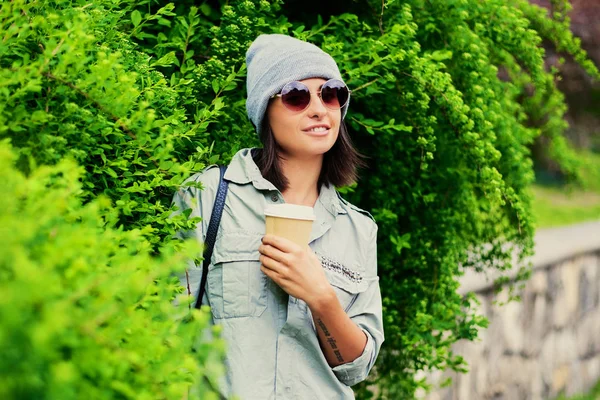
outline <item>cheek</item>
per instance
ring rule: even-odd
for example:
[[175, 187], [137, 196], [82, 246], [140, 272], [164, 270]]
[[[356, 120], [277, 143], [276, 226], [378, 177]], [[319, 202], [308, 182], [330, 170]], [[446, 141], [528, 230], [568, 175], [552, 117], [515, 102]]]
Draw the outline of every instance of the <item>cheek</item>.
[[285, 119], [282, 115], [280, 110], [277, 109], [276, 105], [273, 104], [269, 106], [267, 113], [268, 118], [268, 122], [271, 128], [272, 133], [276, 141], [279, 142], [281, 138], [281, 133], [285, 124]]
[[335, 122], [336, 130], [335, 136], [337, 140], [338, 135], [339, 136], [341, 124], [341, 112], [339, 111], [338, 110], [336, 114], [332, 119], [337, 122]]
[[269, 106], [267, 112], [268, 118], [270, 122], [272, 127], [288, 127], [294, 125], [294, 118], [283, 105], [274, 103]]
[[295, 115], [291, 113], [282, 105], [272, 104], [268, 109], [267, 113], [270, 126], [275, 139], [280, 145], [290, 141], [295, 141], [293, 132], [295, 132], [300, 129], [300, 125], [301, 115]]
[[281, 145], [285, 143], [290, 140], [290, 136], [289, 131], [291, 126], [289, 122], [276, 119], [271, 121], [270, 122], [271, 130], [276, 142]]
[[334, 121], [335, 125], [339, 128], [339, 127], [341, 123], [341, 110], [330, 110], [330, 112], [329, 116], [331, 121]]

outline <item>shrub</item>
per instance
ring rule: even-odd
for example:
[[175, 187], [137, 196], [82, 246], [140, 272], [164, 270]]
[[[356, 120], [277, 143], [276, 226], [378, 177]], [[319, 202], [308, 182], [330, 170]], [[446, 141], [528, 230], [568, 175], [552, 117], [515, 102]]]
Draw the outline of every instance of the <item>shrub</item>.
[[177, 254], [172, 247], [160, 257], [152, 257], [150, 244], [139, 229], [126, 230], [114, 226], [116, 213], [110, 207], [108, 199], [102, 197], [82, 206], [80, 199], [82, 170], [72, 161], [62, 160], [54, 166], [33, 168], [27, 178], [14, 168], [14, 155], [5, 142], [0, 147], [0, 181], [4, 190], [0, 202], [0, 236], [3, 244], [0, 251], [0, 399], [77, 399], [82, 397], [100, 399], [130, 398], [143, 399], [163, 399], [180, 398], [196, 381], [202, 399], [216, 394], [199, 377], [203, 376], [212, 383], [222, 373], [219, 366], [224, 344], [218, 340], [200, 345], [195, 354], [191, 351], [198, 333], [207, 326], [209, 315], [206, 310], [190, 312], [184, 303], [176, 309], [171, 302], [180, 287], [173, 274], [181, 271], [183, 255], [198, 250], [189, 248]]

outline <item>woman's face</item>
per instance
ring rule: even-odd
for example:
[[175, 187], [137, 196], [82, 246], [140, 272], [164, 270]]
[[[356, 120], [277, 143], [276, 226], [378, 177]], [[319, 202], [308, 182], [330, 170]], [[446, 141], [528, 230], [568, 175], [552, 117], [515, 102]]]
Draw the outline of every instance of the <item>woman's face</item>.
[[281, 148], [285, 155], [304, 158], [313, 156], [322, 155], [332, 148], [338, 137], [341, 118], [341, 109], [333, 110], [325, 107], [318, 94], [322, 85], [327, 80], [319, 78], [311, 78], [300, 81], [308, 87], [311, 93], [311, 102], [305, 110], [297, 112], [291, 111], [284, 106], [280, 97], [274, 98], [269, 104], [267, 111], [268, 120], [275, 140]]

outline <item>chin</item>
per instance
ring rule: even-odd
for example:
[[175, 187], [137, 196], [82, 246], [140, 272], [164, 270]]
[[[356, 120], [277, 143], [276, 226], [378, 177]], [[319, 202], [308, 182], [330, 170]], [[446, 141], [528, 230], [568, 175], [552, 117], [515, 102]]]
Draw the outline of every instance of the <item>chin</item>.
[[327, 152], [333, 147], [333, 143], [326, 142], [328, 143], [314, 143], [302, 146], [299, 143], [292, 147], [284, 148], [285, 153], [293, 157], [300, 157], [302, 158], [320, 156], [324, 155]]
[[302, 146], [302, 148], [296, 149], [308, 155], [316, 156], [317, 155], [322, 155], [329, 151], [333, 146], [335, 144], [335, 140], [332, 140], [332, 138], [323, 138], [320, 140], [313, 140], [306, 144], [306, 146]]

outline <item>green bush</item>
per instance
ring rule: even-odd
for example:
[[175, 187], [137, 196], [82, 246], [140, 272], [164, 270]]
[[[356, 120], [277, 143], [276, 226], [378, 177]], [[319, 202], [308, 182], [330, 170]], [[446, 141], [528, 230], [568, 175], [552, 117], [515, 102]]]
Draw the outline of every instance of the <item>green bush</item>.
[[[0, 399], [78, 399], [82, 397], [98, 399], [132, 398], [141, 399], [180, 399], [201, 375], [213, 382], [219, 377], [223, 343], [219, 340], [200, 345], [195, 356], [191, 351], [199, 331], [207, 326], [209, 315], [206, 311], [189, 312], [185, 303], [175, 309], [171, 300], [179, 290], [179, 282], [173, 278], [173, 273], [182, 269], [184, 255], [198, 250], [190, 248], [177, 254], [172, 247], [159, 258], [152, 256], [150, 244], [139, 229], [125, 230], [114, 226], [115, 216], [107, 198], [102, 197], [81, 206], [81, 168], [71, 161], [62, 160], [54, 166], [32, 169], [28, 178], [14, 168], [14, 155], [5, 142], [0, 147], [0, 181], [4, 190], [0, 202], [0, 293]], [[215, 395], [206, 383], [198, 388], [204, 399]]]
[[[413, 378], [418, 370], [466, 368], [461, 357], [451, 352], [451, 345], [460, 339], [474, 339], [486, 321], [474, 312], [473, 298], [457, 295], [458, 277], [467, 267], [479, 270], [521, 268], [520, 280], [527, 277], [526, 258], [532, 251], [534, 229], [528, 188], [533, 176], [529, 146], [539, 134], [548, 137], [551, 153], [569, 175], [578, 176], [578, 163], [563, 137], [565, 103], [555, 84], [557, 70], [544, 68], [543, 38], [555, 44], [559, 50], [573, 55], [596, 79], [600, 76], [570, 33], [566, 1], [553, 0], [556, 12], [549, 18], [545, 11], [522, 0], [335, 1], [327, 3], [326, 13], [318, 15], [324, 3], [311, 0], [210, 2], [197, 6], [190, 0], [168, 3], [164, 1], [101, 0], [86, 2], [60, 0], [35, 2], [17, 0], [3, 3], [0, 13], [0, 137], [10, 138], [15, 150], [18, 169], [28, 176], [41, 164], [56, 164], [68, 156], [82, 166], [80, 199], [85, 203], [103, 196], [115, 205], [110, 214], [117, 228], [140, 233], [153, 255], [169, 250], [173, 232], [193, 226], [184, 212], [171, 220], [170, 197], [186, 176], [210, 163], [226, 163], [240, 147], [258, 144], [244, 109], [244, 52], [257, 33], [287, 33], [315, 43], [335, 57], [353, 93], [347, 121], [359, 150], [371, 159], [358, 185], [339, 189], [354, 203], [373, 212], [379, 224], [379, 268], [384, 306], [386, 341], [372, 377], [355, 389], [360, 398], [370, 397], [369, 385], [376, 385], [382, 398], [412, 398], [417, 387], [427, 387], [427, 382]], [[520, 255], [519, 265], [511, 266], [511, 252]]]

